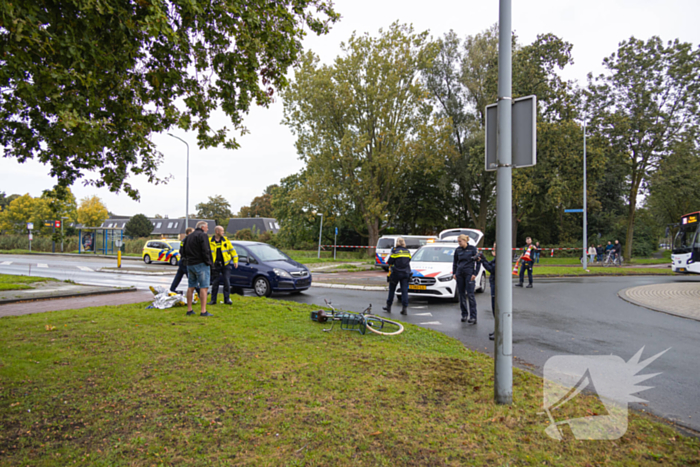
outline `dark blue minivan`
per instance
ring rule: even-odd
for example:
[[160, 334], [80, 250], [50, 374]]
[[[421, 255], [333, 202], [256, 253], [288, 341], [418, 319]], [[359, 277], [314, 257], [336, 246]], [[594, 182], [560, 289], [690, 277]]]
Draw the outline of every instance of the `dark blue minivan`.
[[298, 293], [308, 289], [311, 285], [312, 277], [307, 267], [293, 260], [279, 249], [264, 243], [248, 241], [231, 241], [238, 255], [238, 268], [231, 267], [231, 289], [242, 288], [252, 288], [257, 295], [268, 297], [274, 292], [285, 292]]

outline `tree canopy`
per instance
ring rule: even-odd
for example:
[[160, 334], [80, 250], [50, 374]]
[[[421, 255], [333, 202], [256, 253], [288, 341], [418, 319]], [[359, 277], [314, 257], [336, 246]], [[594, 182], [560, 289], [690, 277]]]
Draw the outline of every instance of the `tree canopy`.
[[143, 214], [137, 214], [129, 219], [124, 228], [124, 234], [133, 238], [139, 238], [148, 237], [152, 232], [154, 227], [151, 221]]
[[213, 111], [220, 107], [231, 120], [234, 129], [243, 130], [242, 118], [253, 103], [265, 106], [270, 103], [274, 92], [287, 85], [286, 72], [302, 53], [301, 40], [307, 31], [323, 35], [339, 17], [330, 3], [320, 0], [264, 0], [195, 2], [180, 0], [158, 2], [121, 0], [54, 2], [39, 0], [0, 2], [0, 141], [7, 156], [23, 162], [32, 158], [50, 166], [50, 174], [65, 188], [91, 171], [97, 174], [85, 182], [125, 193], [138, 199], [138, 192], [126, 179], [131, 174], [144, 174], [150, 182], [159, 183], [157, 168], [161, 158], [148, 136], [174, 127], [197, 131], [200, 148], [222, 145], [229, 149], [238, 147], [226, 128], [211, 128], [209, 119]]
[[216, 195], [208, 197], [208, 201], [204, 203], [200, 203], [195, 206], [197, 211], [197, 216], [202, 219], [214, 219], [217, 225], [222, 225], [226, 230], [229, 218], [233, 217], [231, 209], [230, 203], [220, 195]]
[[98, 196], [90, 196], [82, 199], [77, 210], [77, 221], [87, 227], [99, 227], [109, 216], [109, 212]]

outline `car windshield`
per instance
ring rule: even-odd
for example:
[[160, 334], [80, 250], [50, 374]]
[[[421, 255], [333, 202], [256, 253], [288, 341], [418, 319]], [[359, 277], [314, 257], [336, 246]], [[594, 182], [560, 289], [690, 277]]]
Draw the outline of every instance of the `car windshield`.
[[424, 247], [417, 251], [410, 261], [413, 262], [445, 262], [452, 263], [454, 256], [455, 247]]
[[180, 242], [172, 241], [173, 242], [168, 242], [171, 249], [179, 251], [180, 246]]
[[475, 242], [476, 242], [480, 239], [479, 234], [473, 231], [467, 230], [459, 230], [457, 231], [453, 231], [447, 232], [443, 235], [441, 237], [442, 240], [446, 240], [451, 239], [460, 235], [464, 234], [468, 236]]
[[257, 245], [251, 245], [247, 247], [250, 251], [262, 261], [270, 261], [289, 260], [290, 258], [285, 254], [281, 251], [276, 248], [269, 245], [263, 244]]

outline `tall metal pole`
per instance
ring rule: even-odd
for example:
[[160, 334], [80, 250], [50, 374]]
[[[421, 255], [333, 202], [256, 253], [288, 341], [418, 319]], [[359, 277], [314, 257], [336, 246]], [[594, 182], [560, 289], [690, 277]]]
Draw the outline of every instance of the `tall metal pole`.
[[495, 338], [495, 370], [494, 393], [496, 404], [512, 404], [512, 290], [511, 267], [512, 235], [512, 137], [511, 133], [512, 119], [512, 95], [511, 4], [511, 0], [500, 0], [499, 19], [498, 115], [498, 145], [497, 192], [497, 222], [496, 226], [497, 248], [501, 253], [496, 256], [496, 315]]
[[586, 157], [586, 121], [584, 118], [583, 125], [583, 270], [587, 269], [588, 250], [587, 243], [587, 181], [586, 164], [587, 166]]
[[189, 146], [187, 142], [181, 138], [178, 137], [169, 133], [168, 135], [181, 141], [186, 144], [187, 148], [187, 152], [186, 175], [186, 224], [185, 229], [189, 228], [189, 216], [188, 212], [189, 204]]
[[321, 245], [322, 237], [322, 233], [323, 217], [323, 213], [320, 213], [321, 218], [319, 234], [319, 240], [318, 255], [319, 260], [320, 258]]

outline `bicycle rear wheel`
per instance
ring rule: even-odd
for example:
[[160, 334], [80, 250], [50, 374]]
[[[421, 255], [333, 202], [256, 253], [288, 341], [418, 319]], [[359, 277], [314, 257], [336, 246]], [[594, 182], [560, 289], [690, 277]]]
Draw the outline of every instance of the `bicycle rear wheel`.
[[367, 329], [376, 334], [389, 336], [394, 335], [398, 335], [402, 333], [404, 329], [403, 325], [400, 323], [382, 318], [372, 315], [366, 315], [365, 318]]

